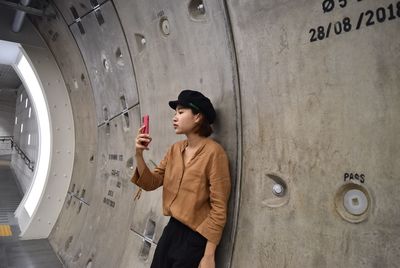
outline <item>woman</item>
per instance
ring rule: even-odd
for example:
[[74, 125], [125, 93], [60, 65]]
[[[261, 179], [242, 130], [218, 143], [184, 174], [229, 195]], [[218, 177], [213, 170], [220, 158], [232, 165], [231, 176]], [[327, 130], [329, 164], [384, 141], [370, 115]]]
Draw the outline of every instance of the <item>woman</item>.
[[191, 90], [184, 90], [178, 95], [178, 100], [169, 102], [169, 106], [176, 111], [172, 121], [176, 134], [185, 134], [187, 139], [176, 143], [171, 146], [163, 159], [153, 172], [148, 169], [143, 158], [143, 151], [148, 150], [148, 146], [152, 139], [149, 134], [141, 134], [142, 126], [136, 139], [136, 159], [137, 167], [131, 181], [147, 191], [152, 191], [163, 185], [163, 214], [171, 217], [161, 236], [156, 249], [151, 267], [155, 268], [180, 267], [194, 268], [199, 267], [204, 268], [215, 267], [215, 250], [220, 241], [223, 229], [226, 222], [227, 207], [231, 186], [227, 154], [220, 145], [208, 137], [213, 133], [210, 125], [214, 122], [216, 114], [212, 104], [209, 99], [199, 92]]

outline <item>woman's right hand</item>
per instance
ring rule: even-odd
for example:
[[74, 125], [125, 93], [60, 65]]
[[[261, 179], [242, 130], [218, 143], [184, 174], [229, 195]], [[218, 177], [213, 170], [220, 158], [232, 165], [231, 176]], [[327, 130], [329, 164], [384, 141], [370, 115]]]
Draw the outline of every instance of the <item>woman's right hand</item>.
[[152, 140], [152, 139], [149, 134], [143, 134], [142, 132], [145, 127], [144, 124], [138, 131], [138, 133], [135, 141], [136, 153], [142, 154], [144, 150], [149, 150], [148, 146]]

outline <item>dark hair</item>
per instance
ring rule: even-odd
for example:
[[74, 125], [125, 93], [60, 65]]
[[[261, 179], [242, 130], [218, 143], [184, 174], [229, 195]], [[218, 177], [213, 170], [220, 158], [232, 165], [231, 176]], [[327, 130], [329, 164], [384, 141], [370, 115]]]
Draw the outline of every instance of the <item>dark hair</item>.
[[194, 115], [201, 113], [202, 115], [201, 119], [200, 124], [196, 127], [194, 132], [204, 137], [209, 137], [213, 132], [213, 130], [211, 126], [206, 118], [204, 114], [203, 114], [198, 110], [192, 107], [188, 106], [183, 106], [186, 108], [190, 109]]

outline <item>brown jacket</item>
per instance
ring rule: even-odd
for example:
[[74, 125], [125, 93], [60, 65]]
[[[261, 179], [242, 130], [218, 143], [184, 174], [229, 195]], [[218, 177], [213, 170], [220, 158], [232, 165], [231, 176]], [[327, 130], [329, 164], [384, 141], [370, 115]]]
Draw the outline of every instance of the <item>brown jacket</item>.
[[228, 159], [224, 149], [217, 143], [210, 138], [206, 138], [187, 165], [184, 165], [183, 152], [187, 145], [187, 140], [178, 142], [171, 146], [164, 158], [152, 173], [147, 167], [141, 176], [136, 169], [131, 181], [145, 190], [148, 191], [154, 190], [163, 184], [163, 214], [167, 216], [172, 216], [192, 229], [198, 232], [208, 240], [217, 245], [219, 244], [224, 226], [226, 222], [228, 201], [231, 187]]

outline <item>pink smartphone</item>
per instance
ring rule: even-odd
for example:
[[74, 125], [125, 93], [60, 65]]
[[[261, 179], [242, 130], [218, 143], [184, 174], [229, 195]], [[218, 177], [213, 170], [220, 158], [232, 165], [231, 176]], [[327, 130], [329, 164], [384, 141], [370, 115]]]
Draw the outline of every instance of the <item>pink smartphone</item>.
[[149, 134], [149, 115], [144, 115], [146, 116], [143, 116], [142, 120], [142, 124], [145, 126], [143, 130], [142, 129], [142, 134]]

